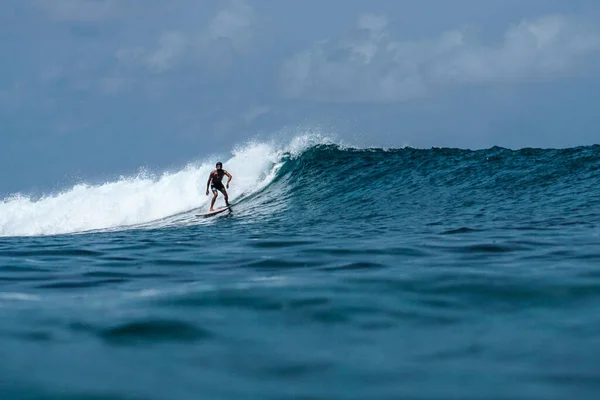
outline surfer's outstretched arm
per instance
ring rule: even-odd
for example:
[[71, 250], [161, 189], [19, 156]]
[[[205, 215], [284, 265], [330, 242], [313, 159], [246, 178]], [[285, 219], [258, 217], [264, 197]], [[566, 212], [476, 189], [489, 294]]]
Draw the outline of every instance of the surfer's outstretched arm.
[[228, 177], [227, 185], [226, 183], [226, 188], [229, 188], [229, 184], [232, 179], [232, 175], [229, 172], [225, 171], [224, 170], [224, 174]]
[[209, 178], [207, 182], [206, 193], [207, 197], [209, 194], [209, 187], [213, 177], [212, 171], [209, 176]]

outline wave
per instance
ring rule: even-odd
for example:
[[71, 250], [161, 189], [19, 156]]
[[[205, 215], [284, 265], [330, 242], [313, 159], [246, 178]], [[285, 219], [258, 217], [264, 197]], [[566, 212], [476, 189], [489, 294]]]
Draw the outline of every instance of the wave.
[[[207, 179], [217, 160], [212, 157], [204, 162], [189, 164], [180, 171], [164, 173], [160, 176], [151, 176], [144, 174], [98, 185], [79, 184], [65, 191], [35, 199], [17, 194], [0, 201], [0, 236], [32, 236], [62, 234], [140, 225], [196, 209], [208, 207], [210, 198], [205, 193]], [[234, 202], [240, 198], [261, 190], [272, 181], [281, 165], [282, 154], [300, 154], [306, 146], [310, 146], [316, 141], [324, 141], [320, 138], [299, 137], [282, 149], [272, 143], [250, 143], [233, 150], [230, 159], [223, 160], [225, 168], [233, 173], [233, 180], [229, 192], [230, 200]], [[221, 195], [218, 202], [224, 201]]]
[[[506, 208], [513, 202], [536, 202], [540, 204], [564, 200], [565, 196], [577, 204], [597, 204], [600, 187], [600, 145], [567, 149], [533, 149], [511, 150], [500, 148], [473, 151], [456, 149], [359, 149], [338, 144], [325, 137], [317, 135], [303, 135], [284, 145], [272, 143], [249, 143], [233, 150], [230, 158], [222, 162], [234, 176], [229, 192], [231, 201], [262, 217], [268, 216], [268, 211], [290, 209], [296, 219], [300, 215], [309, 221], [313, 214], [317, 220], [323, 209], [354, 210], [359, 218], [374, 217], [383, 208], [388, 209], [387, 216], [405, 214], [408, 208], [458, 210], [461, 206], [466, 213], [469, 206], [502, 202]], [[134, 226], [157, 227], [182, 223], [198, 223], [198, 219], [190, 218], [194, 210], [207, 208], [210, 197], [205, 195], [206, 180], [216, 161], [214, 157], [200, 163], [190, 164], [179, 171], [156, 176], [140, 175], [98, 185], [77, 185], [66, 191], [36, 199], [17, 195], [0, 201], [0, 236], [35, 236], [117, 229]]]

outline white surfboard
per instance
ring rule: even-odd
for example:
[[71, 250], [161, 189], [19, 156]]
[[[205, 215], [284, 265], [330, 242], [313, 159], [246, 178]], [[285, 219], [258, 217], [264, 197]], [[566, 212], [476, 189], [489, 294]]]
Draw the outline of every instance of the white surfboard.
[[231, 205], [230, 206], [226, 206], [221, 208], [216, 209], [213, 211], [209, 211], [205, 213], [197, 214], [195, 215], [198, 217], [207, 217], [211, 216], [216, 215], [230, 209]]

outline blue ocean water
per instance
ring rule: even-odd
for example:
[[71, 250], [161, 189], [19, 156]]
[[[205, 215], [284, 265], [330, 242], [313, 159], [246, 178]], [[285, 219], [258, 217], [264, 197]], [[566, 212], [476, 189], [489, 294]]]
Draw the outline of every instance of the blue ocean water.
[[11, 196], [0, 202], [0, 395], [1, 399], [534, 399], [597, 398], [600, 391], [600, 146], [552, 150], [494, 148], [476, 151], [453, 149], [355, 149], [336, 145], [300, 142], [281, 149], [259, 143], [237, 150], [223, 167], [233, 174], [231, 193], [233, 210], [208, 219], [195, 217], [208, 207], [204, 189], [214, 159], [159, 176], [138, 176], [98, 185], [81, 185], [44, 197]]

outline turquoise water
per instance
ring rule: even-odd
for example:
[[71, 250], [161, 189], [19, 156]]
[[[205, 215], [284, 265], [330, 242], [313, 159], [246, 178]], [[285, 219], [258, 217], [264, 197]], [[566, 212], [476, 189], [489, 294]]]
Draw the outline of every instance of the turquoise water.
[[208, 219], [196, 218], [198, 198], [206, 209], [204, 186], [211, 163], [156, 177], [138, 177], [98, 186], [81, 185], [38, 200], [17, 195], [0, 202], [0, 394], [2, 399], [452, 399], [511, 398], [532, 399], [597, 398], [600, 386], [600, 146], [555, 150], [527, 149], [516, 151], [498, 148], [478, 151], [451, 149], [353, 149], [332, 145], [309, 145], [293, 151], [276, 151], [258, 146], [239, 152], [224, 165], [232, 174], [233, 211]]

